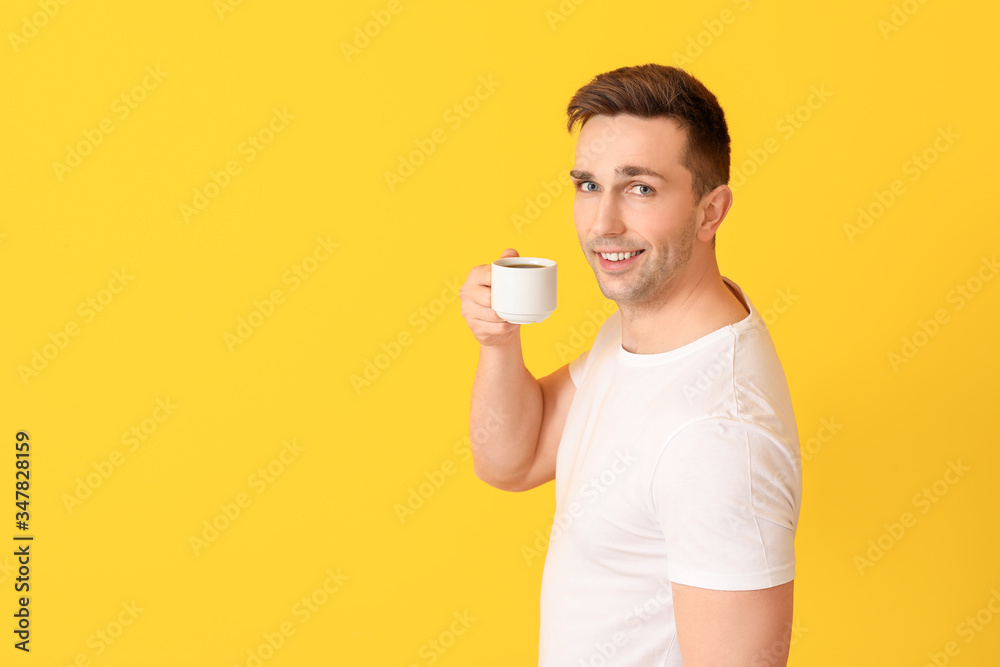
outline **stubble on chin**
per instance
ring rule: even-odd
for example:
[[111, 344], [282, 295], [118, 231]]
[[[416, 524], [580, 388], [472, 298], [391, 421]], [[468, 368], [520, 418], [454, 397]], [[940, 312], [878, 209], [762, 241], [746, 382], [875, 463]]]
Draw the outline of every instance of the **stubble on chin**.
[[638, 319], [647, 314], [655, 313], [669, 300], [674, 284], [692, 257], [696, 233], [692, 227], [691, 233], [680, 238], [674, 248], [675, 252], [659, 263], [647, 256], [647, 261], [635, 275], [609, 276], [602, 276], [599, 260], [595, 260], [593, 267], [600, 290], [605, 297], [616, 302], [622, 313], [633, 319]]

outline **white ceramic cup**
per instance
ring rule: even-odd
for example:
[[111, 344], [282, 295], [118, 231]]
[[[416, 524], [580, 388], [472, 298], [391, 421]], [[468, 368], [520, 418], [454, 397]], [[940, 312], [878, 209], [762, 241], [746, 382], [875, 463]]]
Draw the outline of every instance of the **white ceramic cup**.
[[553, 260], [535, 257], [507, 257], [493, 261], [491, 265], [491, 308], [505, 321], [516, 324], [526, 324], [544, 321], [556, 308], [557, 283], [557, 264]]

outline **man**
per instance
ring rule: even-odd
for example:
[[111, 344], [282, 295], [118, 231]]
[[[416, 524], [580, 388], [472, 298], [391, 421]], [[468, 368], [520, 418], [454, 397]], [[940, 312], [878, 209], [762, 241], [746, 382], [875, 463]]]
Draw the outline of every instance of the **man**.
[[[556, 479], [556, 511], [542, 578], [539, 659], [540, 667], [622, 666], [747, 667], [786, 665], [793, 609], [794, 543], [801, 498], [801, 466], [796, 425], [784, 373], [764, 322], [741, 287], [719, 273], [714, 238], [733, 201], [729, 180], [730, 140], [722, 108], [702, 83], [682, 70], [650, 64], [600, 74], [575, 94], [568, 107], [568, 129], [581, 124], [572, 176], [575, 186], [574, 218], [580, 245], [603, 293], [619, 307], [598, 331], [592, 348], [546, 377], [536, 380], [523, 363], [518, 325], [504, 323], [489, 306], [489, 265], [474, 267], [460, 291], [462, 313], [481, 347], [472, 394], [470, 426], [476, 476], [498, 489], [522, 491]], [[497, 428], [484, 429], [491, 409], [518, 416]]]

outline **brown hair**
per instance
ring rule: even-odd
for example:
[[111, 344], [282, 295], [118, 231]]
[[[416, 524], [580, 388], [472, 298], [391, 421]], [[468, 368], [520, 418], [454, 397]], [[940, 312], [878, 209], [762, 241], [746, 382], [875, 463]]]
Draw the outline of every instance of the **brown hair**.
[[673, 118], [686, 133], [687, 140], [680, 163], [692, 174], [692, 189], [697, 201], [720, 185], [728, 183], [730, 171], [730, 136], [723, 111], [716, 97], [696, 78], [679, 68], [654, 64], [621, 68], [598, 75], [575, 93], [567, 108], [568, 121], [567, 128], [571, 134], [577, 121], [581, 128], [594, 115], [616, 116], [623, 114], [641, 118], [666, 117]]

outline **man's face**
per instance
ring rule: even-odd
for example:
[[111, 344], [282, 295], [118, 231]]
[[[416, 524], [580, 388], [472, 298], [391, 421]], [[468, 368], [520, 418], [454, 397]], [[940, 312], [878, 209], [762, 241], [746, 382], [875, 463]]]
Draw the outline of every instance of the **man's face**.
[[[577, 144], [574, 170], [570, 172], [575, 184], [574, 219], [581, 247], [593, 269], [602, 293], [619, 304], [636, 307], [653, 306], [668, 294], [671, 287], [679, 283], [694, 251], [698, 219], [691, 174], [680, 162], [687, 135], [672, 118], [642, 119], [622, 114], [615, 117], [593, 116], [581, 130]], [[601, 256], [601, 252], [627, 253], [622, 261]]]

